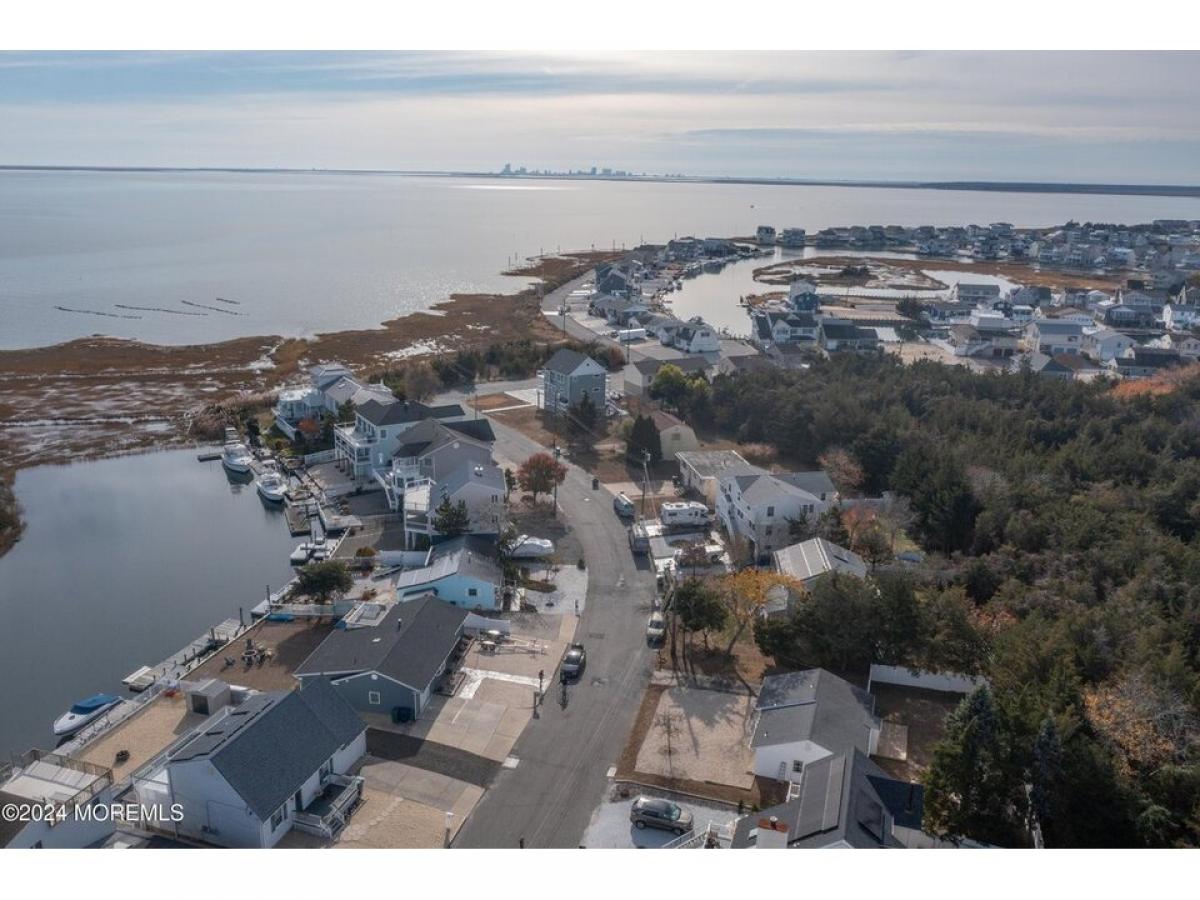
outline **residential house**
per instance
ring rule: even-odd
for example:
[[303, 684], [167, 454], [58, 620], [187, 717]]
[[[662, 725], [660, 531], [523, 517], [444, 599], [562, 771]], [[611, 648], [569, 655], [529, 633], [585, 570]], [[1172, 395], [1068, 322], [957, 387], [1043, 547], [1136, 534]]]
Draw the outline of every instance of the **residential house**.
[[426, 542], [431, 542], [443, 534], [437, 528], [437, 511], [444, 501], [456, 507], [460, 502], [465, 506], [468, 518], [466, 533], [474, 535], [499, 536], [507, 517], [504, 503], [505, 483], [503, 471], [496, 465], [489, 463], [465, 463], [438, 481], [427, 480], [408, 485], [403, 496], [403, 515], [406, 546], [411, 550]]
[[806, 343], [815, 346], [820, 336], [820, 325], [815, 316], [807, 312], [780, 311], [765, 309], [751, 310], [751, 338], [760, 349], [768, 350], [777, 345]]
[[1058, 380], [1074, 380], [1075, 370], [1065, 362], [1072, 354], [1061, 353], [1054, 356], [1035, 351], [1029, 355], [1029, 364], [1031, 371], [1042, 377]]
[[647, 396], [654, 379], [661, 367], [668, 364], [677, 367], [687, 375], [701, 374], [706, 377], [713, 365], [702, 356], [689, 356], [676, 359], [663, 360], [659, 359], [647, 359], [632, 363], [625, 367], [623, 373], [625, 396], [640, 397]]
[[424, 420], [432, 418], [444, 422], [452, 422], [464, 419], [466, 414], [459, 404], [432, 406], [413, 400], [384, 403], [371, 399], [356, 408], [355, 424], [337, 426], [334, 430], [334, 448], [338, 465], [358, 481], [373, 480], [374, 472], [390, 466], [395, 451], [406, 432]]
[[966, 283], [956, 283], [951, 292], [951, 298], [956, 302], [974, 306], [981, 305], [990, 308], [992, 302], [1000, 299], [1001, 295], [1000, 285], [996, 284]]
[[758, 226], [756, 230], [756, 242], [760, 245], [774, 245], [776, 241], [776, 229], [772, 226]]
[[[6, 812], [0, 819], [0, 849], [79, 849], [98, 844], [115, 830], [112, 820], [72, 815], [71, 810], [115, 802], [113, 772], [108, 768], [52, 752], [32, 748], [0, 767], [0, 803]], [[59, 817], [9, 814], [12, 805], [19, 809], [35, 808], [39, 813], [51, 807], [65, 810], [69, 814]]]
[[407, 602], [397, 603], [371, 617], [358, 616], [346, 627], [333, 630], [296, 670], [296, 677], [305, 685], [316, 680], [327, 683], [356, 710], [408, 719], [420, 719], [437, 689], [451, 677], [464, 646], [464, 626], [469, 613], [427, 593]]
[[1153, 341], [1149, 342], [1147, 346], [1153, 346], [1165, 349], [1174, 349], [1179, 355], [1182, 361], [1191, 363], [1200, 360], [1200, 338], [1191, 333], [1170, 332]]
[[600, 415], [606, 411], [607, 387], [607, 371], [591, 357], [568, 348], [560, 348], [548, 361], [541, 373], [543, 404], [547, 411], [562, 414], [577, 406], [585, 396], [589, 397]]
[[733, 376], [770, 371], [776, 369], [776, 364], [770, 357], [759, 354], [751, 355], [723, 356], [717, 366], [718, 374]]
[[839, 757], [854, 751], [870, 754], [876, 751], [882, 724], [874, 709], [874, 696], [822, 668], [764, 677], [756, 708], [756, 720], [751, 742], [754, 753], [754, 774], [781, 781], [800, 782], [806, 767], [823, 759]]
[[425, 419], [407, 430], [393, 451], [389, 469], [376, 471], [376, 476], [387, 493], [389, 504], [393, 511], [399, 512], [406, 489], [416, 483], [440, 481], [463, 467], [492, 464], [491, 448], [496, 438], [488, 419], [443, 422], [436, 419]]
[[790, 542], [789, 521], [805, 515], [810, 519], [822, 513], [838, 500], [837, 491], [826, 472], [816, 471], [782, 474], [761, 473], [751, 474], [727, 474], [720, 478], [716, 507], [718, 519], [731, 537], [746, 541], [754, 558], [764, 557]]
[[1134, 346], [1135, 342], [1131, 337], [1109, 328], [1101, 327], [1084, 333], [1082, 345], [1083, 353], [1097, 363], [1104, 364]]
[[822, 349], [829, 353], [848, 351], [867, 351], [877, 349], [879, 341], [875, 329], [860, 327], [844, 320], [823, 318], [820, 323], [820, 342]]
[[867, 576], [868, 568], [864, 560], [853, 552], [823, 538], [818, 537], [783, 547], [772, 554], [774, 571], [794, 578], [807, 586], [818, 578], [829, 573], [834, 573], [860, 578]]
[[660, 410], [656, 410], [651, 413], [651, 418], [658, 432], [663, 460], [675, 460], [679, 452], [699, 451], [699, 442], [691, 426], [675, 416]]
[[1026, 340], [1028, 349], [1051, 356], [1061, 353], [1079, 353], [1083, 345], [1083, 331], [1081, 325], [1074, 322], [1046, 319], [1035, 319], [1026, 326]]
[[671, 342], [672, 346], [682, 351], [695, 354], [710, 353], [716, 353], [720, 351], [720, 339], [717, 331], [707, 324], [699, 317], [692, 317], [683, 326], [675, 330]]
[[473, 535], [464, 535], [432, 546], [428, 551], [423, 565], [400, 573], [394, 580], [397, 597], [403, 600], [431, 593], [446, 602], [468, 610], [500, 610], [503, 605], [501, 569], [492, 554], [495, 542]]
[[1182, 360], [1178, 351], [1173, 348], [1165, 348], [1143, 345], [1133, 347], [1108, 362], [1107, 367], [1113, 372], [1121, 377], [1134, 378], [1151, 376], [1163, 370], [1181, 365]]
[[178, 803], [183, 819], [175, 825], [181, 835], [225, 848], [272, 848], [293, 827], [328, 838], [339, 832], [361, 797], [362, 779], [348, 774], [365, 752], [366, 726], [343, 697], [325, 680], [313, 679], [299, 690], [252, 694], [239, 705], [223, 707], [167, 753], [164, 763], [135, 785], [141, 802], [167, 806]]
[[806, 230], [803, 228], [789, 227], [783, 229], [779, 241], [780, 245], [786, 248], [799, 248], [805, 246], [806, 240]]
[[738, 452], [731, 450], [718, 450], [716, 451], [678, 451], [675, 458], [679, 467], [681, 481], [684, 487], [701, 495], [710, 508], [716, 508], [720, 479], [727, 476], [765, 473], [765, 470], [746, 461]]
[[952, 846], [922, 831], [923, 786], [893, 779], [857, 748], [842, 754], [828, 756], [807, 765], [785, 802], [742, 817], [736, 823], [730, 846], [736, 849], [893, 849], [947, 847]]

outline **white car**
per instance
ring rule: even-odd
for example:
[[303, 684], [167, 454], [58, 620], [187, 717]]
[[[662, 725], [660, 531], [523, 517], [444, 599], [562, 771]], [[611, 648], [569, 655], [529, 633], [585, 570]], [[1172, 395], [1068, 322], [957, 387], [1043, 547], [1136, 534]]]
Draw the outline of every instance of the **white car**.
[[661, 612], [654, 612], [649, 618], [647, 628], [647, 640], [653, 644], [658, 644], [664, 639], [666, 631], [665, 618]]
[[509, 555], [513, 558], [541, 558], [554, 554], [554, 545], [551, 540], [524, 535], [520, 535], [513, 543]]

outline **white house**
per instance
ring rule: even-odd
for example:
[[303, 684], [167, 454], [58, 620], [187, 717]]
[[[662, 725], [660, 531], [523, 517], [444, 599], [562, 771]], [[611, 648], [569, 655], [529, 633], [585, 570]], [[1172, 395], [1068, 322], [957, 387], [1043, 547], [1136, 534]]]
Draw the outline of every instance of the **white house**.
[[716, 506], [718, 519], [731, 538], [738, 538], [747, 542], [754, 557], [762, 557], [790, 543], [789, 522], [804, 516], [810, 519], [824, 512], [839, 498], [836, 488], [826, 472], [817, 471], [783, 474], [762, 473], [724, 476], [720, 478]]
[[1026, 341], [1029, 350], [1053, 356], [1063, 353], [1079, 354], [1083, 346], [1083, 326], [1076, 322], [1047, 319], [1035, 319], [1026, 326]]
[[396, 512], [401, 511], [407, 489], [418, 484], [440, 482], [465, 466], [489, 465], [493, 463], [491, 452], [495, 437], [488, 419], [453, 421], [441, 421], [431, 418], [419, 422], [403, 433], [402, 440], [396, 445], [388, 468], [376, 470], [375, 476], [385, 490], [390, 508]]
[[765, 470], [748, 462], [734, 450], [697, 451], [677, 451], [675, 459], [679, 467], [681, 480], [684, 487], [701, 495], [709, 506], [715, 508], [719, 491], [719, 480], [726, 476], [764, 473]]
[[699, 317], [693, 317], [682, 326], [675, 330], [672, 340], [672, 345], [678, 349], [688, 353], [715, 353], [720, 351], [720, 340], [717, 332]]
[[176, 824], [180, 835], [231, 849], [274, 847], [292, 827], [328, 838], [339, 832], [361, 797], [362, 779], [348, 774], [366, 750], [366, 726], [350, 706], [327, 682], [318, 679], [304, 685], [301, 690], [253, 694], [236, 706], [224, 706], [166, 754], [165, 762], [134, 784], [141, 802], [169, 807], [178, 803], [183, 819]]
[[433, 407], [411, 400], [383, 403], [370, 399], [357, 409], [354, 424], [337, 426], [334, 430], [335, 458], [341, 468], [354, 476], [356, 480], [370, 480], [374, 472], [391, 466], [396, 449], [406, 432], [424, 420], [432, 418], [444, 422], [462, 421], [467, 415], [458, 403]]
[[1135, 344], [1134, 340], [1121, 332], [1108, 328], [1097, 328], [1084, 334], [1082, 346], [1083, 353], [1096, 362], [1102, 364], [1121, 355]]
[[821, 668], [764, 677], [758, 700], [755, 725], [750, 744], [755, 756], [754, 774], [781, 781], [799, 782], [806, 766], [828, 757], [843, 755], [854, 750], [867, 754], [875, 753], [882, 723], [874, 711], [874, 698], [867, 692]]

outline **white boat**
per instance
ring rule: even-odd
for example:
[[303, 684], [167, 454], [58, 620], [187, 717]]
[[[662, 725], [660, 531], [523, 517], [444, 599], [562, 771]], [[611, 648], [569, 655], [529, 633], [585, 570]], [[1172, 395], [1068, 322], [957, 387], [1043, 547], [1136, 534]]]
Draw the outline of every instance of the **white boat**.
[[552, 555], [554, 551], [554, 545], [551, 540], [527, 535], [521, 535], [513, 541], [512, 548], [509, 552], [509, 556], [513, 558], [539, 558]]
[[273, 503], [283, 503], [287, 489], [287, 481], [272, 464], [266, 467], [256, 481], [256, 487], [261, 499]]
[[55, 720], [53, 727], [53, 734], [60, 737], [71, 735], [98, 718], [121, 702], [121, 697], [100, 693], [73, 704], [69, 710]]
[[222, 463], [225, 468], [232, 472], [243, 474], [250, 471], [253, 458], [245, 444], [239, 442], [225, 444], [222, 453]]

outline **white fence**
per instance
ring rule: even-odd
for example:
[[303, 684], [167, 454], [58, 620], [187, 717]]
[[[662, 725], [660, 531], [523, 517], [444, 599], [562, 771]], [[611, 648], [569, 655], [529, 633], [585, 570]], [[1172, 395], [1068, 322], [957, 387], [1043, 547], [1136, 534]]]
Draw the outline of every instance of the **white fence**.
[[336, 451], [332, 449], [321, 451], [315, 453], [307, 454], [303, 457], [304, 466], [310, 466], [334, 461], [336, 457]]
[[906, 687], [913, 687], [936, 691], [956, 693], [969, 693], [977, 687], [987, 683], [985, 678], [958, 673], [938, 672], [924, 672], [903, 667], [872, 664], [870, 668], [868, 692], [874, 683], [889, 684]]

